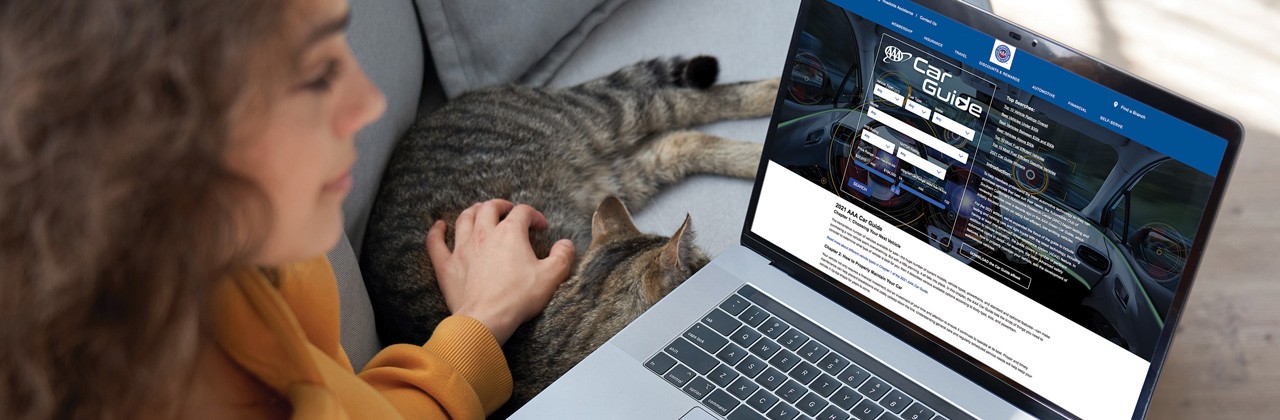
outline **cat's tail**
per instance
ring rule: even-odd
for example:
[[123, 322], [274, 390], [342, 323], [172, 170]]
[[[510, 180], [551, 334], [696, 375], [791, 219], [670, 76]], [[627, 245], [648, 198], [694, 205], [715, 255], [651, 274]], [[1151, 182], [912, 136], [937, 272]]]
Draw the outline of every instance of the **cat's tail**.
[[637, 89], [671, 87], [686, 87], [700, 89], [705, 89], [713, 85], [718, 77], [719, 69], [718, 61], [715, 57], [703, 55], [687, 59], [679, 56], [654, 59], [640, 62], [623, 68], [607, 76], [587, 83], [584, 87], [602, 87], [628, 89]]

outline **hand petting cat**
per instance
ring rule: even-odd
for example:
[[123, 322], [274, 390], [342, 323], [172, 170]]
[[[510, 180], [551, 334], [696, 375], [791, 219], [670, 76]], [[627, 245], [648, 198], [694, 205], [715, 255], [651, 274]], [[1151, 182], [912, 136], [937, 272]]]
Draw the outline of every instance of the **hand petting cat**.
[[454, 250], [450, 250], [445, 241], [446, 223], [437, 220], [427, 235], [427, 249], [439, 286], [451, 314], [468, 316], [484, 324], [500, 344], [504, 344], [518, 326], [533, 318], [546, 307], [557, 287], [568, 277], [575, 256], [572, 241], [562, 239], [554, 244], [547, 258], [538, 260], [529, 241], [529, 230], [545, 230], [549, 223], [544, 215], [528, 205], [517, 205], [507, 200], [496, 199], [475, 204], [459, 215], [455, 224]]

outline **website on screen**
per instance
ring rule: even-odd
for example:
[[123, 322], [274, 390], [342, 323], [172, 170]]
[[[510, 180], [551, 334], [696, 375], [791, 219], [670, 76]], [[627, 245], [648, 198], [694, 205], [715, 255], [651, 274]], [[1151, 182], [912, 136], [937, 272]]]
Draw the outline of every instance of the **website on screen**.
[[1085, 418], [1127, 416], [1133, 412], [1225, 150], [1225, 141], [1036, 57], [907, 1], [873, 0], [814, 1], [804, 17], [783, 81], [783, 97], [767, 152], [768, 161], [751, 231], [828, 275], [848, 290], [883, 307], [1004, 376], [1072, 412]]

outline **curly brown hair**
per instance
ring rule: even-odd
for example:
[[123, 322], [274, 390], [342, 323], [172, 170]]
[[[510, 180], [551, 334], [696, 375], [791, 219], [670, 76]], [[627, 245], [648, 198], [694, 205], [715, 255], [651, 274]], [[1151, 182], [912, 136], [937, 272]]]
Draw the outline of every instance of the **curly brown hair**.
[[248, 237], [267, 213], [265, 196], [248, 180], [226, 169], [226, 149], [236, 134], [232, 124], [263, 98], [252, 86], [259, 77], [254, 70], [268, 67], [265, 49], [284, 21], [284, 1], [238, 0], [3, 0], [0, 9], [0, 321], [0, 418], [121, 418], [177, 416], [201, 340], [208, 294], [231, 268], [244, 265], [261, 238]]

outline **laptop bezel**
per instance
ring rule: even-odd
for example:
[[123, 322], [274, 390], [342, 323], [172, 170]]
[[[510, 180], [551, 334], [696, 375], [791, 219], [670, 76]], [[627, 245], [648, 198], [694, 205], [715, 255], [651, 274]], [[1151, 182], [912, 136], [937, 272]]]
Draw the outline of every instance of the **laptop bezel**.
[[[1243, 128], [1236, 120], [1077, 50], [969, 4], [954, 0], [913, 0], [917, 4], [1019, 49], [1023, 54], [1031, 54], [1064, 68], [1068, 66], [1078, 75], [1136, 100], [1224, 139], [1227, 145], [1181, 279], [1151, 359], [1151, 365], [1133, 413], [1133, 418], [1143, 418], [1149, 407], [1157, 379], [1164, 365], [1176, 329], [1195, 278], [1243, 139]], [[833, 279], [751, 231], [769, 156], [761, 158], [741, 236], [741, 244], [768, 259], [773, 265], [817, 292], [975, 382], [1014, 405], [1038, 417], [1074, 418], [1070, 412], [980, 363], [921, 329], [911, 326], [881, 306], [848, 293]], [[765, 140], [765, 151], [776, 140], [777, 116], [783, 102], [786, 80], [785, 76], [797, 52], [797, 42], [813, 0], [802, 0], [797, 16], [782, 74], [783, 78]], [[1081, 59], [1092, 65], [1080, 67]], [[1021, 35], [1016, 40], [1010, 33]]]

